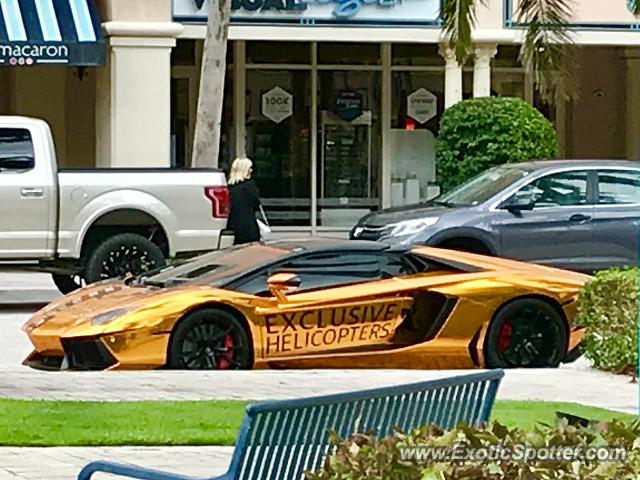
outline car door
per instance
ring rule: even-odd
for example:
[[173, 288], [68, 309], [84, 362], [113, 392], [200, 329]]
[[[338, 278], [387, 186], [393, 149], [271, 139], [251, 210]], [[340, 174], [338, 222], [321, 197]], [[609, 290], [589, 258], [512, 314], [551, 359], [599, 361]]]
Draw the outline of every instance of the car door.
[[504, 256], [558, 267], [579, 270], [589, 270], [592, 264], [593, 224], [594, 211], [593, 200], [595, 172], [576, 169], [550, 173], [536, 179], [519, 189], [512, 198], [524, 202], [531, 201], [534, 209], [513, 212], [503, 209], [497, 211], [494, 226], [498, 231], [500, 242], [500, 254]]
[[262, 349], [255, 356], [271, 359], [292, 357], [308, 354], [324, 354], [328, 352], [360, 348], [386, 342], [393, 334], [395, 327], [401, 320], [405, 309], [412, 301], [393, 293], [376, 295], [374, 283], [378, 280], [414, 272], [414, 268], [401, 257], [373, 252], [324, 252], [306, 255], [274, 266], [235, 288], [260, 295], [265, 295], [260, 284], [265, 285], [269, 272], [284, 271], [295, 273], [301, 282], [297, 290], [288, 294], [285, 303], [272, 297], [270, 307], [256, 307], [256, 314], [262, 333]]
[[53, 188], [50, 184], [51, 176], [44, 161], [37, 165], [34, 144], [34, 132], [28, 127], [0, 127], [0, 257], [5, 258], [40, 258], [51, 255], [54, 239], [51, 222], [52, 214], [51, 209], [55, 204], [52, 200]]
[[640, 232], [640, 169], [599, 169], [598, 174], [598, 184], [597, 202], [595, 206], [594, 221], [593, 260], [596, 268], [618, 267], [632, 265], [637, 265], [638, 245], [637, 239]]

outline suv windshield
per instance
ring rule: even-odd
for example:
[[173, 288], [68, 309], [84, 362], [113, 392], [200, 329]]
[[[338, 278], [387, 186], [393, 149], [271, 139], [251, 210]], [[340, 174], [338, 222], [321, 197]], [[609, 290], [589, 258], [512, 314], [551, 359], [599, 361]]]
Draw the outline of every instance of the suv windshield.
[[453, 190], [440, 196], [433, 200], [433, 203], [455, 206], [475, 206], [483, 203], [493, 197], [512, 184], [528, 175], [530, 172], [524, 169], [511, 165], [504, 165], [486, 171], [470, 180], [457, 187]]
[[249, 271], [265, 263], [274, 261], [289, 254], [289, 249], [260, 244], [247, 244], [238, 246], [228, 249], [211, 252], [187, 261], [175, 267], [171, 267], [151, 276], [144, 278], [141, 283], [149, 285], [156, 285], [161, 286], [171, 284], [181, 284], [188, 283], [192, 284], [209, 285], [219, 284], [223, 281], [241, 273]]

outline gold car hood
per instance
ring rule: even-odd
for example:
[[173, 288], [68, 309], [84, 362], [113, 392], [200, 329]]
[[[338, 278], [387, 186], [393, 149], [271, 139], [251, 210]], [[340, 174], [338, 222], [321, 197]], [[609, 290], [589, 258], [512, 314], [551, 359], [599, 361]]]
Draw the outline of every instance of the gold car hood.
[[92, 321], [96, 316], [118, 310], [122, 310], [124, 315], [128, 309], [135, 311], [152, 309], [157, 311], [156, 318], [160, 321], [168, 315], [177, 314], [198, 303], [198, 296], [204, 301], [213, 300], [222, 300], [240, 297], [248, 298], [247, 294], [203, 286], [191, 286], [159, 289], [142, 285], [128, 286], [121, 282], [107, 282], [90, 286], [56, 300], [34, 314], [23, 326], [23, 330], [28, 332], [37, 328], [49, 331], [55, 331], [61, 335], [68, 333], [94, 335], [121, 329], [114, 324], [120, 321], [110, 322], [100, 325], [92, 325]]

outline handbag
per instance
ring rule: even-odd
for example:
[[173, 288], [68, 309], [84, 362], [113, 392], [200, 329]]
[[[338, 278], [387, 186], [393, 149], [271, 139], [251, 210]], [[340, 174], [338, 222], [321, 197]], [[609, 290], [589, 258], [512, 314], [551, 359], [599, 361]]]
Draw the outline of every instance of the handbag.
[[263, 220], [257, 218], [257, 221], [260, 233], [260, 241], [264, 241], [268, 240], [271, 236], [271, 232], [272, 232], [262, 205], [260, 205], [259, 209]]

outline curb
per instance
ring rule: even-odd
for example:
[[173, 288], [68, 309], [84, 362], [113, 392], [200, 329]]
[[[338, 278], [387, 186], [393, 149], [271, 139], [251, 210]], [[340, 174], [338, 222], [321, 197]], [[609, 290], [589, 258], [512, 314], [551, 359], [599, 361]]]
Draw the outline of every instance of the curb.
[[13, 307], [18, 306], [26, 308], [34, 306], [38, 308], [51, 302], [61, 296], [61, 295], [58, 291], [46, 289], [4, 289], [0, 288], [0, 310], [4, 307], [11, 306]]

